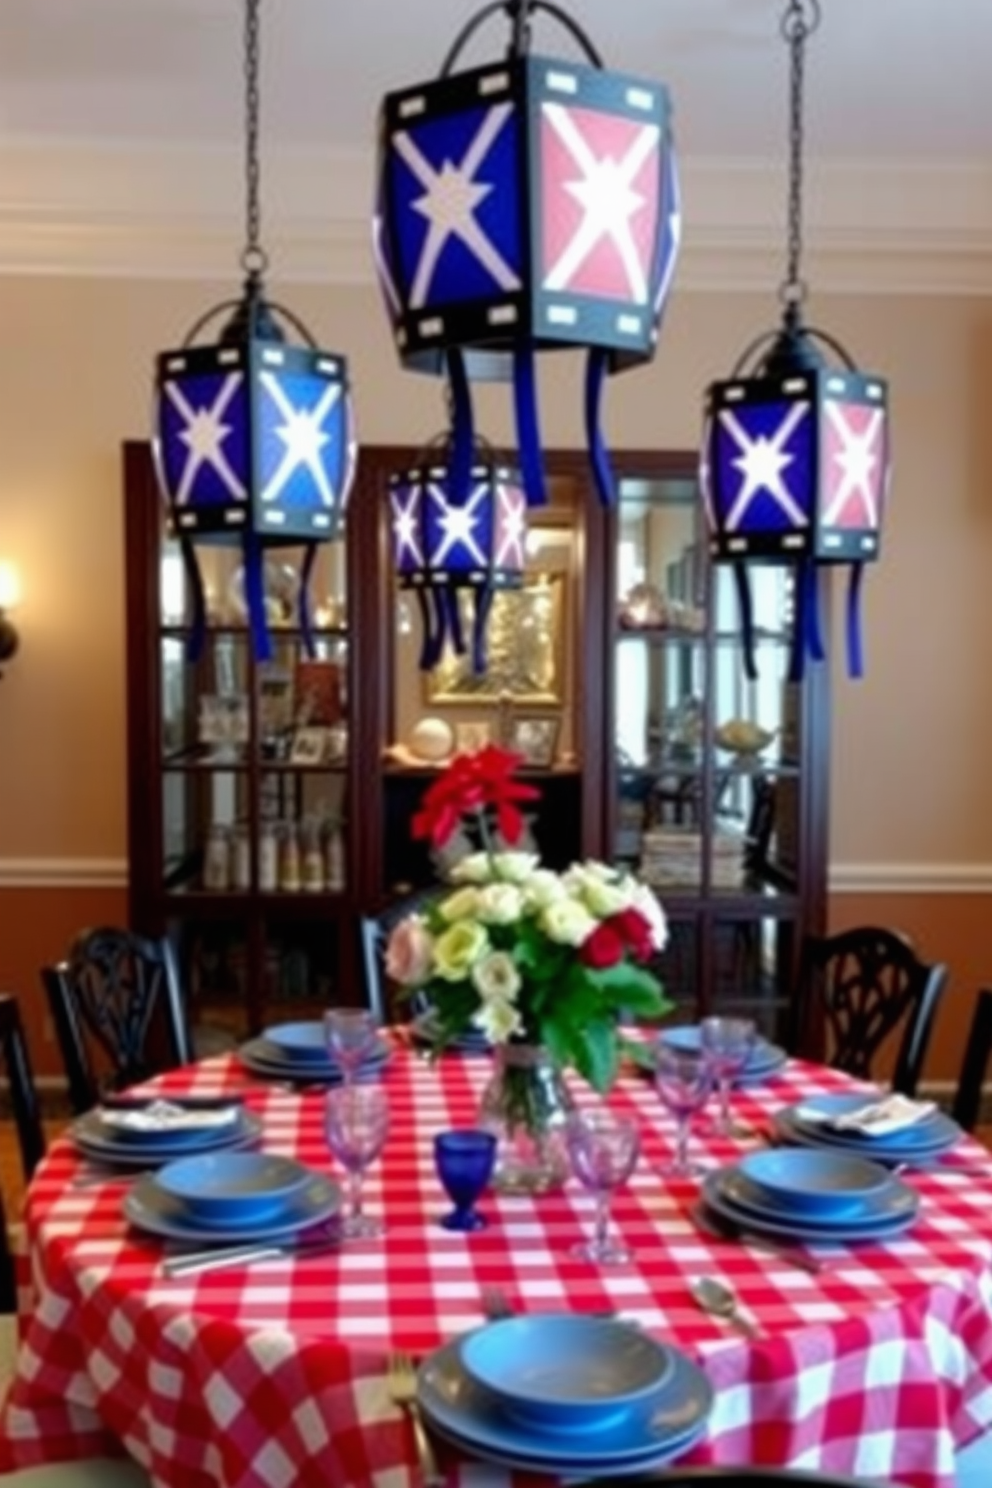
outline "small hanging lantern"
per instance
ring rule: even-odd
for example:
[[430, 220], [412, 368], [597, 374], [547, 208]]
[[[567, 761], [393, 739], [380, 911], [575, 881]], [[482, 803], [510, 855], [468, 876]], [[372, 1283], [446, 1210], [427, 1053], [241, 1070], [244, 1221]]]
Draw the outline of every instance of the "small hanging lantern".
[[[463, 381], [467, 378], [513, 378], [518, 447], [526, 496], [532, 506], [546, 501], [535, 382], [534, 352], [564, 347], [588, 348], [585, 413], [590, 460], [602, 501], [614, 500], [613, 480], [599, 418], [604, 375], [652, 359], [681, 235], [678, 190], [667, 90], [657, 83], [606, 71], [592, 43], [560, 6], [540, 0], [501, 0], [485, 6], [459, 33], [436, 80], [387, 94], [381, 112], [374, 241], [379, 275], [402, 365]], [[506, 58], [465, 73], [452, 73], [460, 52], [484, 20], [502, 9], [511, 21], [511, 40]], [[543, 9], [566, 27], [584, 53], [589, 65], [530, 55], [531, 15]], [[465, 399], [460, 416], [469, 422], [456, 436], [471, 445], [471, 400]]]
[[790, 50], [790, 141], [788, 273], [779, 293], [784, 307], [781, 327], [758, 338], [744, 351], [728, 380], [712, 384], [707, 394], [700, 477], [713, 561], [734, 563], [740, 601], [745, 669], [750, 677], [756, 676], [748, 560], [789, 562], [795, 569], [794, 626], [790, 678], [802, 677], [806, 657], [821, 661], [825, 653], [819, 619], [819, 584], [822, 565], [850, 564], [846, 631], [849, 675], [862, 675], [860, 597], [863, 565], [878, 558], [890, 463], [886, 382], [859, 371], [845, 348], [829, 334], [803, 324], [802, 309], [808, 289], [800, 274], [804, 47], [820, 20], [819, 0], [789, 0], [780, 28]]
[[[314, 652], [307, 585], [319, 542], [340, 536], [354, 471], [356, 449], [346, 364], [341, 356], [323, 351], [297, 316], [266, 299], [262, 280], [268, 261], [260, 241], [258, 136], [259, 114], [259, 0], [246, 0], [245, 49], [246, 109], [246, 244], [240, 259], [246, 276], [241, 299], [216, 305], [196, 322], [179, 350], [159, 354], [156, 364], [154, 449], [159, 480], [189, 578], [193, 610], [189, 654], [194, 659], [202, 649], [206, 623], [204, 589], [193, 542], [238, 544], [242, 548], [250, 635], [256, 658], [267, 661], [272, 653], [265, 610], [263, 575], [265, 549], [293, 545], [305, 548], [299, 594], [299, 620], [306, 650]], [[226, 314], [218, 344], [199, 346], [193, 343], [212, 321]], [[295, 332], [304, 344], [290, 345], [286, 334]]]
[[[480, 675], [486, 671], [486, 627], [496, 590], [521, 587], [525, 570], [526, 502], [518, 475], [477, 441], [469, 460], [467, 478], [455, 468], [465, 454], [456, 449], [450, 435], [422, 454], [413, 468], [391, 477], [390, 494], [394, 567], [401, 588], [415, 592], [422, 618], [423, 640], [418, 666], [425, 672], [434, 669], [448, 645], [459, 655], [470, 652], [473, 674]], [[470, 640], [466, 642], [460, 605], [465, 591], [470, 596]]]

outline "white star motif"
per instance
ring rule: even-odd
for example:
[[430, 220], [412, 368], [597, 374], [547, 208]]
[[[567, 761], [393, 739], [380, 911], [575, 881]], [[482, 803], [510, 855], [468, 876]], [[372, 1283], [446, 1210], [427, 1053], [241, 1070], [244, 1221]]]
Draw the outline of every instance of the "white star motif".
[[500, 499], [502, 508], [501, 541], [495, 554], [494, 563], [495, 568], [515, 568], [523, 566], [523, 547], [526, 531], [525, 502], [515, 493], [505, 492]]
[[492, 184], [475, 181], [476, 173], [511, 112], [510, 104], [493, 105], [486, 115], [459, 165], [446, 157], [439, 171], [421, 153], [408, 132], [400, 132], [393, 137], [394, 148], [424, 188], [424, 195], [413, 203], [414, 208], [429, 222], [429, 227], [413, 279], [410, 295], [411, 307], [421, 309], [428, 299], [437, 265], [445, 245], [452, 236], [459, 238], [493, 277], [500, 289], [507, 291], [519, 288], [521, 282], [476, 221], [475, 209], [493, 188]]
[[443, 533], [435, 551], [430, 556], [430, 567], [442, 568], [449, 554], [457, 545], [462, 545], [480, 567], [488, 567], [487, 557], [479, 546], [475, 533], [475, 529], [480, 513], [479, 509], [488, 498], [488, 482], [476, 485], [464, 505], [450, 506], [443, 488], [433, 484], [428, 487], [428, 495], [441, 509], [440, 521]]
[[825, 405], [825, 413], [841, 441], [842, 447], [834, 452], [833, 457], [841, 468], [842, 476], [830, 507], [823, 515], [823, 525], [835, 525], [840, 519], [851, 493], [858, 492], [862, 496], [867, 526], [878, 527], [878, 514], [875, 500], [873, 474], [878, 461], [876, 442], [882, 417], [882, 409], [873, 409], [864, 431], [859, 434], [849, 426], [839, 405], [830, 399]]
[[246, 500], [245, 487], [231, 466], [222, 447], [233, 426], [223, 422], [223, 416], [242, 383], [242, 374], [234, 371], [225, 378], [212, 405], [193, 408], [179, 384], [175, 382], [166, 382], [163, 393], [184, 419], [185, 426], [178, 435], [189, 451], [175, 497], [176, 506], [188, 504], [191, 491], [201, 467], [205, 464], [212, 467], [235, 501]]
[[285, 451], [277, 469], [261, 493], [263, 503], [275, 502], [294, 473], [303, 465], [308, 469], [319, 492], [322, 504], [329, 509], [334, 509], [335, 494], [322, 459], [322, 451], [332, 437], [323, 428], [325, 420], [342, 394], [341, 383], [329, 382], [314, 408], [295, 408], [275, 374], [266, 371], [260, 375], [261, 384], [270, 395], [283, 416], [284, 422], [274, 431], [285, 445]]
[[623, 158], [617, 162], [611, 156], [597, 157], [581, 133], [568, 109], [559, 104], [545, 104], [543, 112], [582, 172], [580, 179], [564, 183], [566, 189], [581, 205], [584, 215], [581, 225], [546, 278], [545, 289], [554, 292], [566, 288], [581, 265], [604, 237], [611, 238], [624, 265], [632, 301], [637, 304], [647, 303], [648, 289], [639, 251], [632, 235], [632, 219], [645, 205], [645, 197], [630, 186], [648, 157], [658, 147], [660, 132], [657, 125], [644, 125]]
[[741, 526], [755, 493], [766, 492], [778, 506], [790, 523], [797, 528], [808, 527], [808, 518], [792, 496], [782, 476], [783, 471], [795, 458], [784, 452], [783, 447], [791, 436], [796, 426], [809, 412], [809, 403], [794, 403], [771, 439], [763, 434], [752, 439], [732, 411], [725, 409], [719, 415], [720, 422], [743, 452], [731, 462], [743, 475], [742, 487], [724, 521], [724, 529], [731, 532]]
[[393, 515], [394, 554], [397, 567], [404, 566], [408, 557], [418, 568], [424, 564], [418, 537], [418, 524], [417, 520], [420, 501], [420, 492], [415, 488], [406, 493], [405, 501], [403, 493], [395, 492], [392, 497]]

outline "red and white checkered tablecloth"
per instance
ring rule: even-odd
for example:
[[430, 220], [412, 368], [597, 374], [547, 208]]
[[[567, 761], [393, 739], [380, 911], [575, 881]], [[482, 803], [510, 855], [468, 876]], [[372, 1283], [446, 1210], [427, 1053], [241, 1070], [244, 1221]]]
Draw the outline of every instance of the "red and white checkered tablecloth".
[[[534, 1199], [487, 1196], [488, 1229], [466, 1236], [446, 1232], [435, 1221], [447, 1205], [433, 1170], [432, 1137], [442, 1127], [471, 1124], [488, 1070], [486, 1059], [447, 1057], [434, 1066], [398, 1048], [386, 1074], [393, 1112], [390, 1141], [366, 1180], [367, 1208], [385, 1216], [387, 1236], [327, 1254], [261, 1263], [179, 1280], [162, 1275], [162, 1244], [129, 1228], [120, 1210], [124, 1183], [69, 1187], [80, 1161], [68, 1138], [55, 1144], [31, 1184], [25, 1209], [36, 1295], [25, 1318], [17, 1374], [0, 1419], [0, 1469], [127, 1449], [164, 1488], [414, 1488], [419, 1482], [410, 1424], [389, 1399], [384, 1376], [386, 1353], [396, 1345], [419, 1355], [481, 1321], [480, 1289], [499, 1284], [521, 1310], [617, 1310], [700, 1361], [716, 1390], [708, 1434], [683, 1460], [698, 1464], [785, 1464], [928, 1488], [953, 1488], [953, 1451], [992, 1423], [992, 1160], [970, 1141], [938, 1170], [907, 1175], [923, 1196], [920, 1217], [909, 1234], [886, 1242], [822, 1249], [827, 1267], [815, 1277], [763, 1252], [698, 1234], [685, 1213], [696, 1184], [665, 1182], [657, 1169], [671, 1151], [672, 1130], [649, 1081], [634, 1075], [619, 1082], [610, 1103], [637, 1113], [643, 1124], [643, 1155], [634, 1178], [615, 1198], [614, 1216], [635, 1254], [627, 1265], [598, 1267], [572, 1256], [570, 1246], [590, 1226], [592, 1199], [576, 1186]], [[237, 1090], [264, 1119], [264, 1147], [328, 1170], [320, 1092], [295, 1094], [256, 1082], [232, 1055], [172, 1073], [157, 1085], [202, 1094]], [[760, 1122], [781, 1104], [849, 1083], [828, 1070], [791, 1063], [775, 1080], [734, 1097], [740, 1118]], [[761, 1330], [753, 1343], [697, 1310], [686, 1282], [703, 1273], [731, 1281]], [[545, 1480], [461, 1459], [442, 1448], [450, 1488], [500, 1488]], [[705, 1139], [712, 1158], [731, 1161], [743, 1149], [714, 1137]], [[987, 1162], [988, 1179], [955, 1169], [954, 1162]]]

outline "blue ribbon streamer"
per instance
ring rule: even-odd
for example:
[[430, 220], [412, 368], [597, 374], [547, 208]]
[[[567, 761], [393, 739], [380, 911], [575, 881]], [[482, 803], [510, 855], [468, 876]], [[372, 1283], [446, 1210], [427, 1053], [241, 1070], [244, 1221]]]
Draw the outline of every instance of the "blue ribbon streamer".
[[451, 348], [447, 354], [448, 383], [451, 399], [451, 447], [448, 468], [448, 490], [450, 504], [462, 506], [467, 501], [469, 494], [475, 442], [471, 393], [463, 354], [458, 348]]
[[756, 680], [757, 676], [752, 597], [749, 577], [746, 564], [741, 560], [733, 563], [734, 578], [737, 592], [741, 627], [742, 657], [745, 674], [749, 680]]
[[547, 493], [538, 419], [534, 354], [531, 346], [517, 346], [513, 358], [513, 384], [518, 448], [523, 487], [528, 506], [542, 506], [547, 504]]
[[462, 627], [458, 590], [453, 586], [445, 585], [441, 591], [446, 620], [447, 635], [454, 650], [459, 656], [464, 655], [467, 649]]
[[206, 607], [205, 594], [202, 577], [193, 544], [189, 538], [181, 536], [179, 540], [181, 556], [189, 586], [191, 603], [191, 613], [190, 632], [187, 642], [186, 652], [188, 661], [195, 662], [199, 659], [203, 652], [206, 637]]
[[246, 535], [243, 541], [244, 571], [244, 583], [249, 629], [256, 659], [264, 662], [271, 660], [273, 654], [265, 606], [263, 549], [251, 535]]
[[848, 674], [852, 679], [861, 679], [864, 674], [861, 615], [861, 594], [864, 571], [864, 564], [859, 562], [851, 565], [849, 573], [846, 613], [846, 631]]
[[490, 581], [477, 587], [475, 594], [475, 610], [473, 628], [472, 663], [473, 674], [477, 676], [483, 675], [487, 668], [487, 624], [495, 593], [495, 587]]
[[422, 671], [430, 671], [436, 662], [436, 658], [432, 659], [435, 648], [433, 625], [433, 617], [428, 589], [419, 585], [415, 591], [422, 624], [422, 644], [417, 667]]
[[788, 674], [788, 680], [798, 682], [804, 678], [806, 657], [816, 661], [823, 661], [825, 653], [820, 627], [819, 606], [819, 569], [814, 559], [807, 557], [797, 562], [795, 574], [795, 613], [793, 637]]
[[587, 357], [585, 387], [585, 420], [588, 451], [597, 491], [602, 505], [607, 508], [615, 507], [617, 499], [616, 483], [601, 426], [601, 414], [602, 394], [608, 367], [608, 354], [604, 348], [591, 348]]
[[315, 658], [316, 649], [309, 595], [309, 584], [317, 554], [317, 542], [310, 542], [305, 545], [304, 556], [300, 573], [300, 586], [298, 600], [298, 615], [305, 654], [310, 658]]

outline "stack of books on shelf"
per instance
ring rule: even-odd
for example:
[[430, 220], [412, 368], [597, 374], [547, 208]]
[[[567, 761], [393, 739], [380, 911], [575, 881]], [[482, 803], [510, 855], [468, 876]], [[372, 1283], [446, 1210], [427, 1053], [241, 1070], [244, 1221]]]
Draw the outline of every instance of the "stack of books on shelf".
[[[697, 829], [668, 825], [643, 832], [639, 876], [649, 884], [660, 888], [675, 886], [699, 886], [702, 880], [703, 850], [702, 834]], [[715, 831], [711, 839], [712, 857], [710, 879], [712, 888], [734, 890], [742, 888], [744, 871], [743, 855], [744, 841], [742, 834], [725, 831]]]

